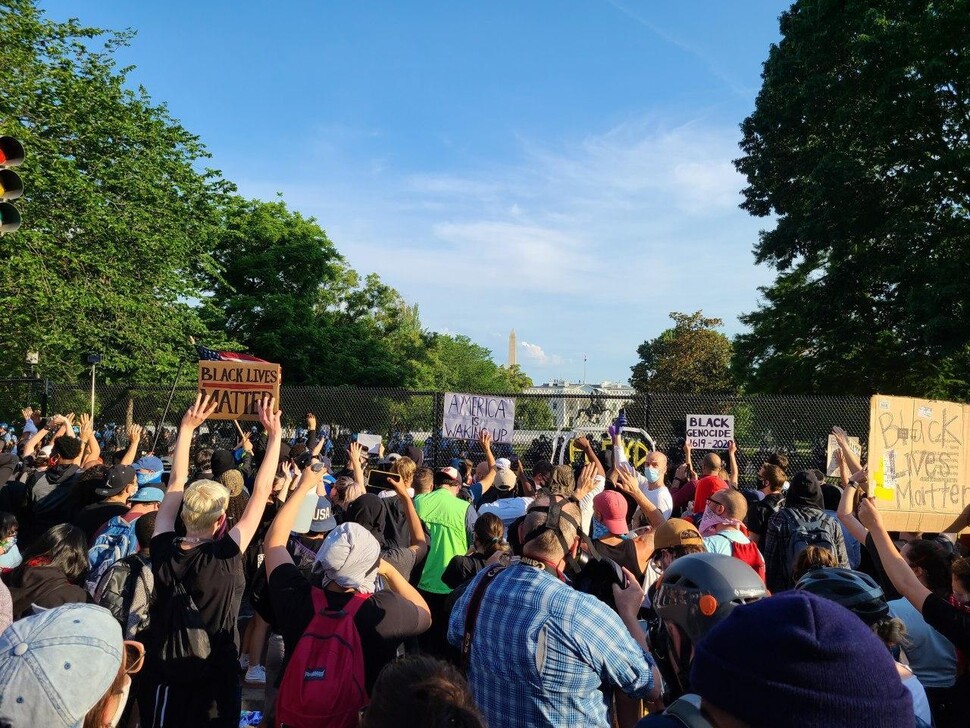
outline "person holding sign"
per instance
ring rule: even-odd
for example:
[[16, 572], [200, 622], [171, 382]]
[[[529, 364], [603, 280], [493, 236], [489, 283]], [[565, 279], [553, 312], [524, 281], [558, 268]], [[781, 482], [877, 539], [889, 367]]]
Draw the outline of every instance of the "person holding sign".
[[[870, 534], [884, 569], [894, 588], [920, 612], [928, 624], [945, 637], [959, 650], [970, 654], [970, 612], [960, 606], [955, 605], [933, 592], [920, 582], [913, 570], [896, 548], [883, 524], [874, 499], [866, 498], [859, 503], [858, 519]], [[947, 707], [952, 719], [951, 725], [966, 725], [966, 719], [970, 712], [970, 674], [964, 673], [957, 681], [950, 695], [953, 702]]]
[[[145, 639], [147, 661], [138, 698], [143, 725], [166, 726], [237, 726], [242, 705], [238, 673], [239, 638], [237, 620], [245, 584], [243, 554], [255, 534], [270, 493], [278, 463], [282, 429], [281, 416], [272, 397], [259, 403], [259, 418], [267, 433], [266, 453], [255, 478], [252, 497], [239, 521], [228, 531], [224, 530], [229, 494], [225, 487], [215, 481], [201, 480], [184, 489], [189, 471], [189, 452], [194, 432], [218, 408], [218, 402], [207, 394], [198, 393], [195, 403], [187, 410], [180, 425], [167, 492], [157, 513], [154, 535], [150, 544], [156, 599], [150, 610], [150, 626]], [[176, 519], [181, 517], [187, 533], [182, 538], [176, 536]], [[198, 632], [203, 631], [207, 643], [204, 647]], [[194, 667], [191, 673], [183, 667], [188, 663]]]

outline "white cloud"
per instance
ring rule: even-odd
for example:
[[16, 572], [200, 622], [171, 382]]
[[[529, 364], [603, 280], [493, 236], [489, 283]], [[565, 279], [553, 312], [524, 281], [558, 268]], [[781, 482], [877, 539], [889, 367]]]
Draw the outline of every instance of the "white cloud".
[[541, 346], [524, 341], [519, 344], [524, 351], [527, 358], [533, 361], [539, 366], [562, 365], [562, 358], [557, 355], [548, 355]]
[[[767, 270], [755, 266], [750, 252], [762, 223], [738, 209], [744, 182], [730, 161], [738, 155], [736, 126], [720, 127], [698, 120], [677, 124], [650, 115], [621, 123], [603, 133], [557, 142], [519, 137], [519, 156], [512, 161], [483, 163], [444, 173], [419, 170], [403, 174], [388, 164], [376, 178], [363, 163], [353, 173], [344, 168], [312, 184], [275, 185], [293, 207], [317, 217], [341, 252], [361, 271], [375, 271], [420, 308], [424, 325], [436, 330], [461, 330], [479, 342], [488, 342], [490, 331], [515, 328], [520, 335], [562, 352], [589, 351], [589, 379], [627, 380], [637, 346], [669, 326], [668, 312], [699, 310], [725, 320], [728, 334], [738, 330], [737, 316], [757, 305], [756, 287], [771, 280]], [[573, 365], [522, 345], [527, 365], [552, 368]], [[245, 193], [266, 196], [266, 187], [239, 183]], [[498, 347], [497, 358], [504, 361], [505, 347]]]

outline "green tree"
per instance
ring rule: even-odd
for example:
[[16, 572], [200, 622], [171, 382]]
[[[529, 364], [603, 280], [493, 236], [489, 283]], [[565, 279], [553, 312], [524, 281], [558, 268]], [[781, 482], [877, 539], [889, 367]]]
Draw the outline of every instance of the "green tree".
[[70, 21], [61, 23], [45, 19], [33, 0], [6, 0], [0, 7], [0, 132], [20, 138], [27, 149], [27, 162], [20, 168], [27, 194], [18, 204], [25, 222], [17, 233], [0, 238], [0, 304], [6, 315], [0, 333], [0, 370], [12, 375], [21, 372], [26, 351], [40, 351], [40, 373], [70, 381], [85, 371], [84, 352], [102, 353], [101, 376], [139, 382], [155, 382], [171, 373], [186, 348], [187, 336], [206, 332], [190, 301], [199, 295], [202, 274], [214, 267], [207, 250], [210, 226], [216, 221], [216, 205], [228, 186], [215, 172], [197, 170], [207, 154], [201, 142], [170, 117], [165, 107], [153, 104], [144, 89], [131, 89], [126, 78], [129, 70], [116, 68], [114, 52], [130, 40], [132, 33], [112, 33]]
[[751, 328], [735, 341], [735, 366], [753, 391], [790, 393], [869, 394], [875, 391], [963, 399], [970, 396], [970, 291], [964, 268], [970, 249], [970, 4], [965, 0], [919, 2], [905, 0], [801, 0], [780, 16], [781, 42], [770, 49], [754, 111], [743, 123], [742, 156], [735, 165], [747, 178], [742, 207], [758, 217], [774, 216], [775, 226], [763, 232], [754, 250], [756, 260], [778, 270], [776, 283], [762, 290], [763, 304], [741, 319]]
[[715, 330], [723, 324], [720, 319], [703, 317], [702, 310], [691, 314], [672, 312], [669, 317], [675, 322], [674, 327], [667, 329], [654, 339], [646, 341], [638, 347], [639, 362], [632, 367], [631, 385], [641, 392], [659, 391], [685, 393], [723, 393], [733, 388], [730, 367], [732, 345], [725, 335]]

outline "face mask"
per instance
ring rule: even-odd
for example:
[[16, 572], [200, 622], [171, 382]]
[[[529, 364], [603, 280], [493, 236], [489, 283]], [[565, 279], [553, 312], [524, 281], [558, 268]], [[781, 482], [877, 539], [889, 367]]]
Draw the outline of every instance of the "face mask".
[[147, 473], [137, 472], [137, 482], [139, 486], [161, 482], [163, 471], [155, 471]]
[[728, 517], [716, 515], [712, 510], [709, 504], [705, 510], [698, 529], [702, 536], [709, 536], [716, 533], [716, 527], [724, 524], [738, 526], [740, 521]]
[[605, 527], [602, 523], [595, 519], [593, 519], [591, 523], [591, 531], [592, 529], [591, 537], [594, 541], [611, 535], [609, 529]]
[[15, 535], [0, 541], [0, 553], [5, 553], [9, 551], [17, 542], [17, 536]]
[[659, 469], [654, 467], [647, 467], [645, 471], [645, 475], [648, 482], [652, 484], [656, 483], [660, 480], [661, 474]]

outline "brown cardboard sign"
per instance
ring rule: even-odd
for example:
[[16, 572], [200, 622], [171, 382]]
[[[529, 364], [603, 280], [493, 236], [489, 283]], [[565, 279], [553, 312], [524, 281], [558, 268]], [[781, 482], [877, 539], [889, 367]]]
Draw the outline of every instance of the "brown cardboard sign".
[[942, 532], [954, 531], [951, 525], [970, 503], [970, 406], [949, 402], [902, 397], [874, 395], [870, 403], [869, 466], [871, 483], [870, 492], [875, 498], [887, 530]]
[[281, 376], [280, 364], [253, 362], [199, 361], [199, 371], [198, 386], [201, 393], [211, 395], [218, 403], [218, 408], [208, 419], [221, 420], [243, 420], [258, 421], [259, 416], [258, 406], [263, 397], [271, 396], [275, 398], [277, 411], [279, 407]]

